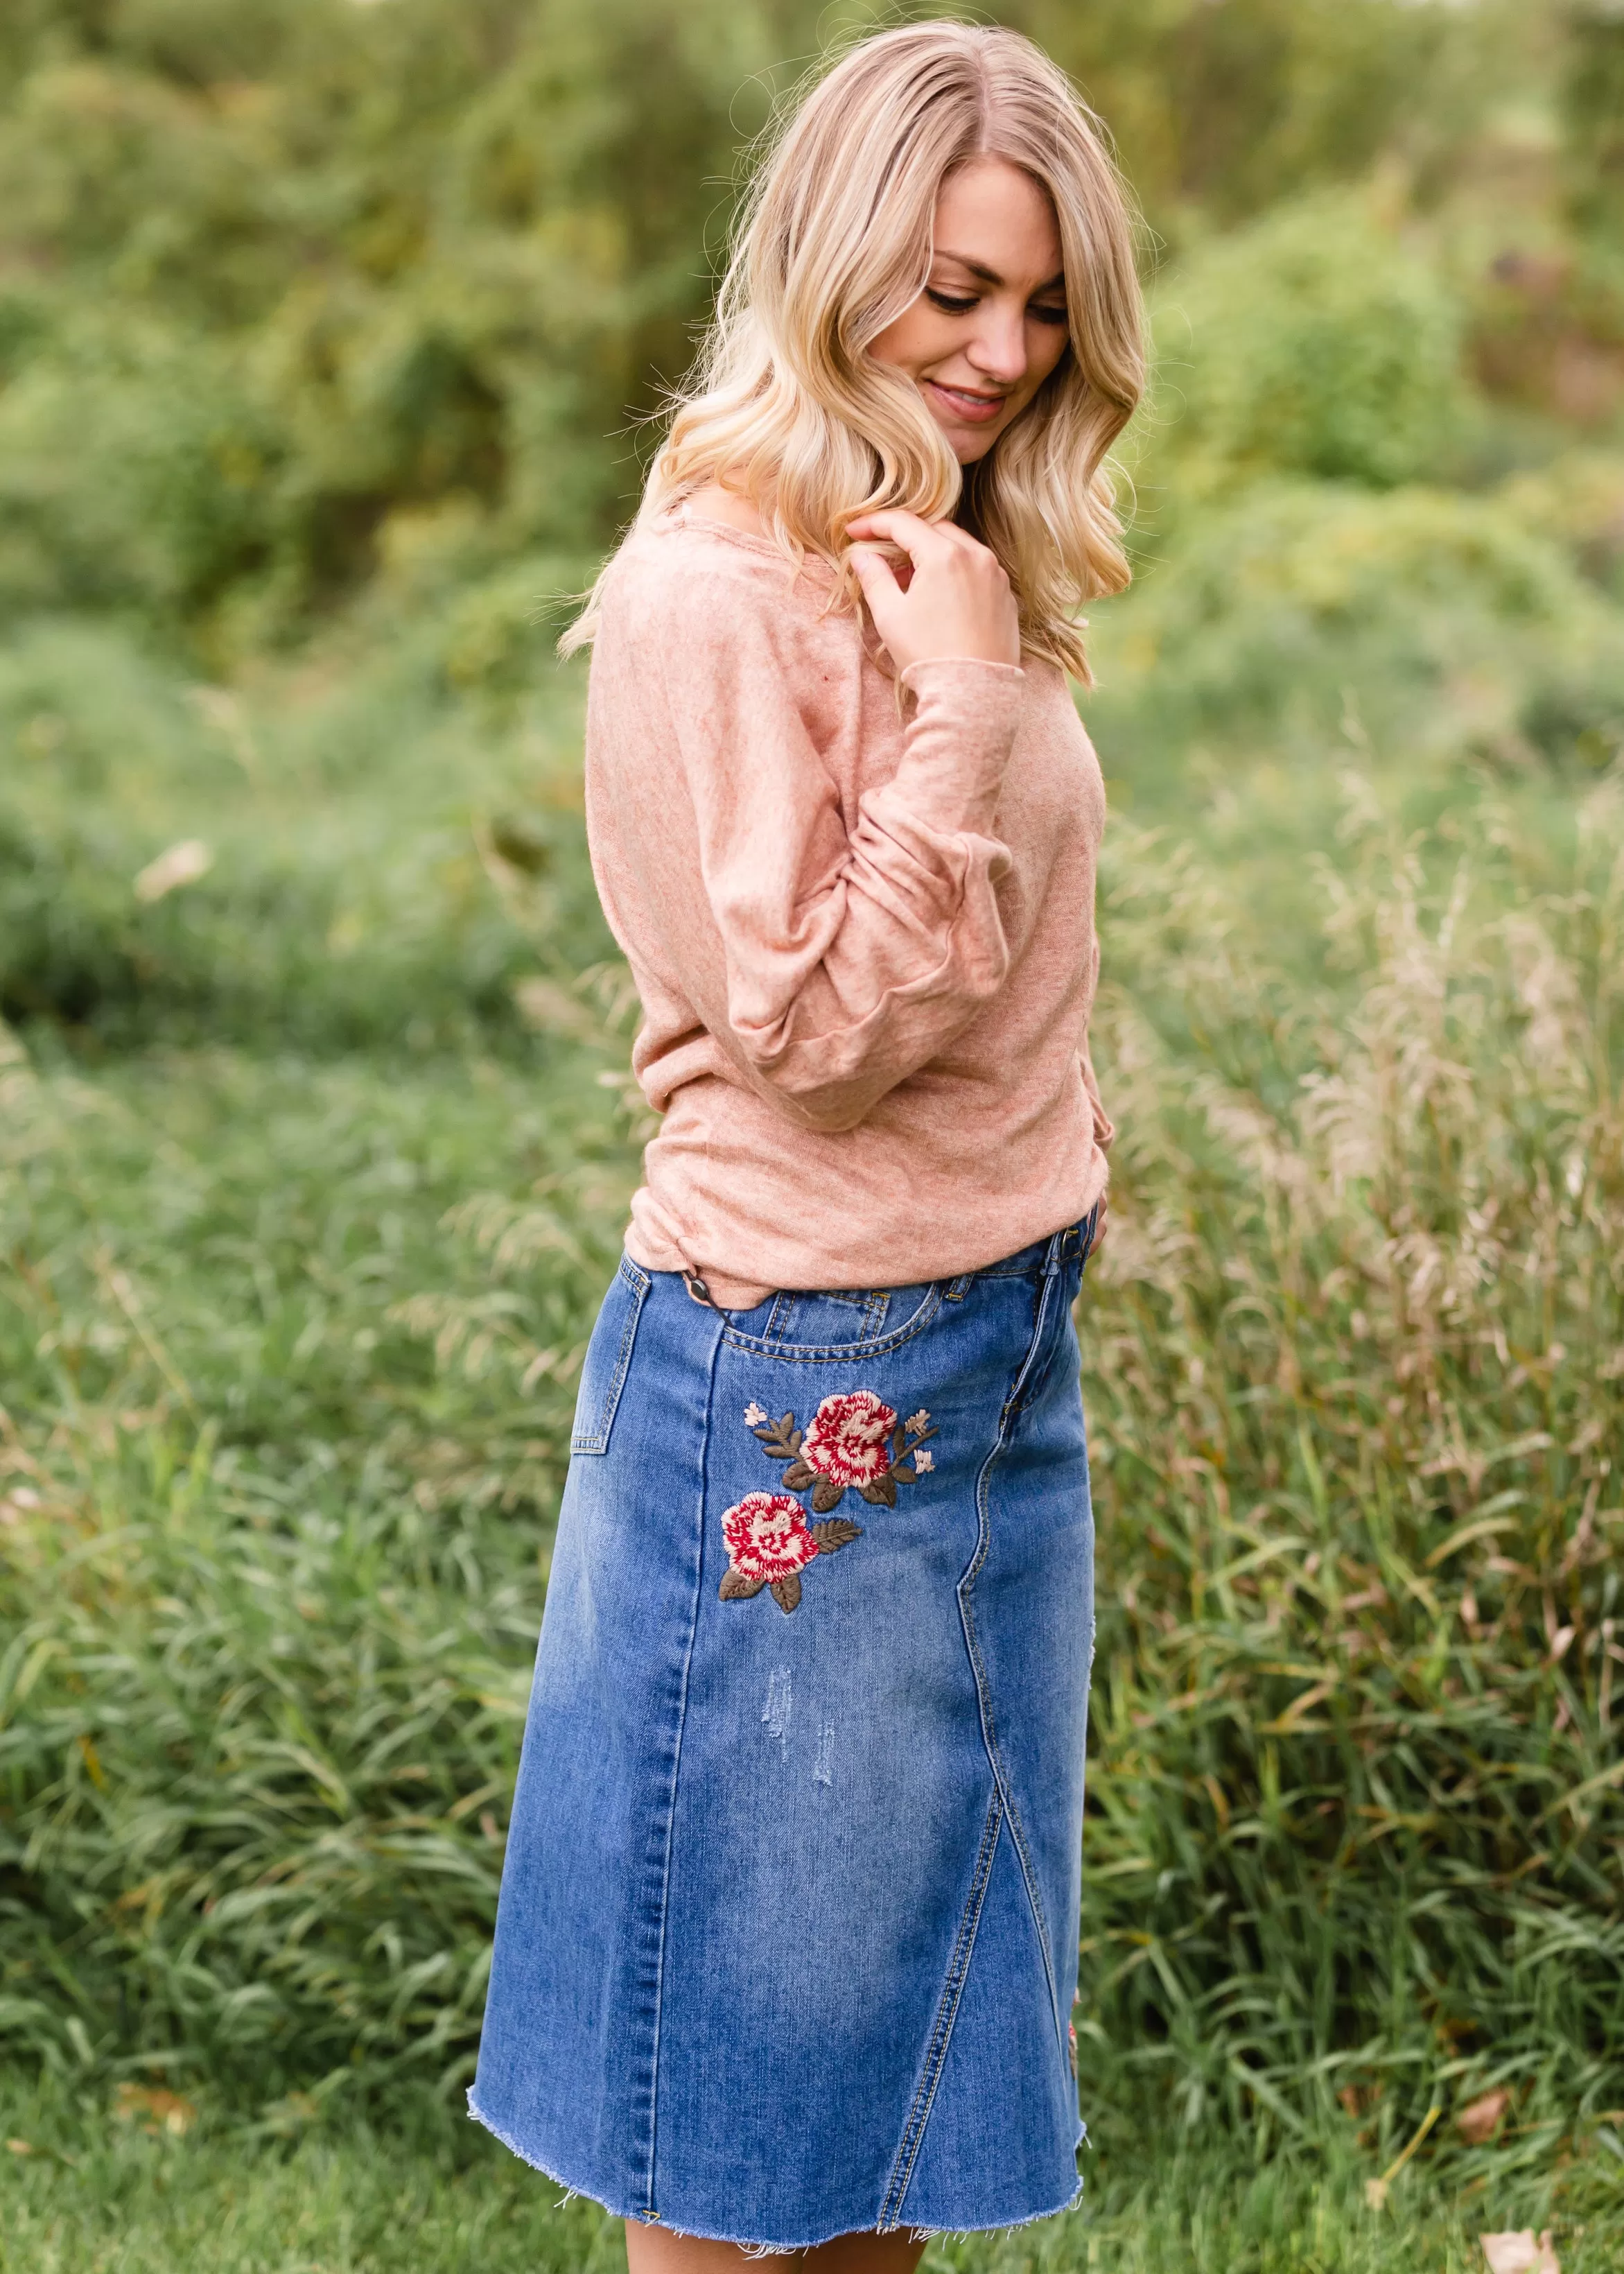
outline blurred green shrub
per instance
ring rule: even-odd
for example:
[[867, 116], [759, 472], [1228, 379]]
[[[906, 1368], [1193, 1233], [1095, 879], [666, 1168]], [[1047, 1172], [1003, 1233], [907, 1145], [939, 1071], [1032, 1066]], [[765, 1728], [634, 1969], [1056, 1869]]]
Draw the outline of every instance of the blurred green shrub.
[[1293, 202], [1242, 230], [1209, 243], [1162, 288], [1157, 312], [1157, 412], [1167, 468], [1153, 458], [1152, 482], [1163, 478], [1186, 501], [1263, 475], [1289, 475], [1387, 488], [1436, 473], [1466, 411], [1459, 367], [1460, 321], [1440, 274], [1375, 217], [1367, 197], [1326, 196]]
[[160, 629], [198, 614], [233, 585], [269, 584], [297, 548], [282, 483], [289, 443], [213, 342], [124, 319], [113, 322], [76, 320], [26, 361], [0, 394], [0, 606], [11, 616], [32, 610], [112, 609], [136, 614]]
[[1573, 755], [1554, 720], [1562, 704], [1588, 727], [1610, 714], [1624, 664], [1624, 618], [1583, 574], [1533, 492], [1515, 501], [1412, 485], [1378, 493], [1347, 486], [1257, 484], [1178, 526], [1153, 576], [1102, 618], [1098, 650], [1103, 691], [1089, 700], [1088, 717], [1121, 762], [1186, 748], [1192, 737], [1229, 747], [1262, 739], [1308, 757], [1338, 739], [1351, 705], [1365, 733], [1418, 759], [1471, 754], [1515, 764], [1535, 754]]
[[[810, 0], [124, 0], [117, 6], [19, 0], [0, 28], [0, 606], [120, 607], [194, 639], [216, 669], [313, 622], [387, 557], [394, 526], [453, 503], [466, 517], [465, 569], [482, 579], [527, 553], [590, 563], [637, 487], [635, 424], [688, 363], [731, 200], [738, 152], [823, 42], [892, 15], [861, 0], [833, 22]], [[1398, 0], [1167, 0], [1131, 11], [1101, 0], [1013, 0], [1004, 17], [1047, 42], [1117, 129], [1127, 169], [1166, 234], [1184, 240], [1309, 185], [1352, 177], [1399, 139], [1412, 167], [1445, 172], [1469, 150], [1508, 73], [1525, 64], [1553, 73], [1553, 0], [1529, 11], [1401, 6]], [[1348, 214], [1310, 205], [1209, 262], [1212, 336], [1189, 375], [1190, 413], [1214, 463], [1390, 483], [1432, 466], [1448, 390], [1427, 409], [1428, 374], [1447, 376], [1453, 318], [1395, 244]], [[1237, 337], [1253, 358], [1237, 395]]]
[[[552, 694], [545, 730], [519, 697], [549, 636], [527, 601], [530, 574], [516, 570], [511, 589], [471, 587], [449, 611], [441, 638], [373, 644], [364, 666], [316, 673], [302, 703], [282, 681], [260, 707], [217, 686], [185, 689], [124, 636], [90, 624], [39, 623], [0, 652], [0, 1018], [60, 1022], [99, 1047], [212, 1041], [312, 1050], [474, 1048], [535, 1054], [513, 990], [544, 959], [565, 975], [599, 960], [611, 948], [584, 858], [572, 711]], [[154, 869], [176, 847], [204, 847], [202, 863]], [[457, 674], [482, 697], [477, 712], [447, 695]]]

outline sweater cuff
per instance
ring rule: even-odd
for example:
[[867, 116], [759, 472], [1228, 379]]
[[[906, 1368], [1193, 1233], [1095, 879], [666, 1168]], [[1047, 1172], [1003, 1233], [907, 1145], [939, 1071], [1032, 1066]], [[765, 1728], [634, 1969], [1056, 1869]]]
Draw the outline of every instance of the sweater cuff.
[[900, 675], [900, 684], [917, 696], [922, 695], [921, 676], [937, 674], [964, 674], [972, 684], [975, 677], [985, 674], [994, 682], [1001, 680], [1017, 688], [1024, 682], [1025, 674], [1023, 667], [981, 659], [951, 657], [917, 661], [907, 666]]

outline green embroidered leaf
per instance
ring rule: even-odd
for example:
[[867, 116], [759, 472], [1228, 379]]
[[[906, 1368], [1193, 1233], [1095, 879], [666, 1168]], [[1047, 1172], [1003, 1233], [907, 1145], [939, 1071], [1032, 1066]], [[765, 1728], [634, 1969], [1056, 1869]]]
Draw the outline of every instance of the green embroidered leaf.
[[891, 1478], [905, 1481], [916, 1481], [916, 1472], [904, 1462], [895, 1462], [889, 1472]]
[[816, 1473], [804, 1461], [798, 1458], [786, 1470], [782, 1481], [787, 1488], [799, 1491], [816, 1482]]
[[822, 1553], [832, 1554], [861, 1535], [863, 1528], [848, 1519], [841, 1518], [816, 1523], [809, 1527], [810, 1535]]
[[787, 1615], [793, 1612], [799, 1606], [801, 1596], [801, 1581], [798, 1573], [793, 1573], [786, 1578], [771, 1583], [771, 1592], [783, 1611]]
[[786, 1413], [778, 1421], [756, 1426], [752, 1430], [771, 1458], [792, 1462], [800, 1454], [803, 1434], [794, 1427], [793, 1414]]
[[844, 1487], [826, 1478], [819, 1477], [813, 1487], [812, 1505], [815, 1511], [822, 1514], [838, 1506], [843, 1495]]
[[896, 1486], [889, 1472], [860, 1487], [861, 1496], [872, 1504], [895, 1507], [897, 1496]]
[[730, 1565], [720, 1584], [718, 1593], [722, 1600], [750, 1599], [760, 1593], [767, 1583], [759, 1577], [753, 1577]]

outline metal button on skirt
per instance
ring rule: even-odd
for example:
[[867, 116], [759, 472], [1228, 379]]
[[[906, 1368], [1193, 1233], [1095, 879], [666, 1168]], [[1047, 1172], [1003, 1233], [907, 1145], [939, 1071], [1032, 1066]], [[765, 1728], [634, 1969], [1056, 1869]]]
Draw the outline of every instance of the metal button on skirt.
[[691, 1298], [682, 1278], [621, 1262], [587, 1352], [505, 1864], [472, 2112], [518, 2155], [613, 2211], [694, 2234], [790, 2249], [861, 2228], [996, 2228], [1059, 2210], [1075, 2195], [1079, 2121], [1068, 2036], [1076, 1981], [1086, 1695], [1093, 1637], [1093, 1532], [1072, 1302], [1094, 1219], [962, 1279], [877, 1291], [775, 1294], [752, 1312], [721, 1312]]

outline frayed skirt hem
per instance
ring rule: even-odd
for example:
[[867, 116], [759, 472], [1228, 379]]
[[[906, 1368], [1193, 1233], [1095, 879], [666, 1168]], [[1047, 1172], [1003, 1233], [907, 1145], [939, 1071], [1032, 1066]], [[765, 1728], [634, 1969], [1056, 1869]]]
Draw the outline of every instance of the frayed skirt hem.
[[[596, 2183], [570, 2178], [559, 2165], [544, 2160], [480, 2107], [470, 2089], [466, 2100], [470, 2117], [524, 2164], [565, 2190], [565, 2200], [578, 2196], [591, 2202], [612, 2217], [661, 2227], [668, 2232], [694, 2239], [718, 2241], [756, 2254], [780, 2253], [815, 2248], [852, 2233], [883, 2231], [865, 2225], [838, 2226], [828, 2232], [768, 2239], [719, 2226], [676, 2225], [634, 2208]], [[902, 2219], [890, 2232], [907, 2232], [921, 2238], [1015, 2231], [1061, 2215], [1076, 2206], [1085, 2190], [1081, 2178], [1061, 2202], [1015, 2218], [957, 2221], [945, 2225], [921, 2225]]]

